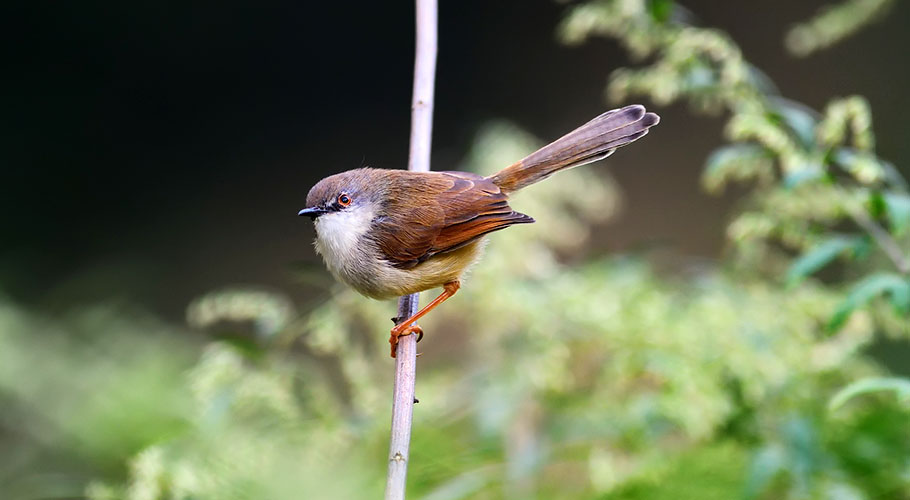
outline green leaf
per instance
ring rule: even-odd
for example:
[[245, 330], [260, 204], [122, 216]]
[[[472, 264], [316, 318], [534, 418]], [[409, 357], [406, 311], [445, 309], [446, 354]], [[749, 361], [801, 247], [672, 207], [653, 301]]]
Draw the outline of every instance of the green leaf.
[[709, 156], [706, 167], [709, 171], [713, 168], [719, 168], [720, 164], [726, 163], [745, 158], [756, 158], [768, 157], [763, 147], [753, 144], [733, 144], [718, 148]]
[[898, 313], [905, 315], [910, 314], [910, 281], [904, 281], [903, 286], [892, 288], [890, 298], [892, 304]]
[[674, 3], [670, 0], [650, 0], [648, 3], [648, 10], [653, 20], [660, 24], [667, 22], [670, 18], [674, 8]]
[[710, 175], [715, 170], [722, 169], [725, 165], [736, 161], [749, 160], [756, 158], [764, 158], [768, 156], [764, 148], [755, 144], [733, 144], [718, 148], [711, 153], [706, 163], [706, 174]]
[[833, 160], [846, 172], [850, 174], [857, 180], [864, 184], [876, 184], [881, 182], [886, 176], [886, 172], [882, 162], [876, 156], [864, 151], [860, 151], [850, 148], [839, 148], [833, 152]]
[[816, 165], [807, 165], [805, 167], [793, 170], [786, 174], [783, 180], [783, 184], [786, 189], [793, 189], [807, 182], [809, 182], [823, 178], [824, 174], [824, 170]]
[[874, 298], [886, 293], [890, 294], [890, 299], [896, 310], [902, 314], [910, 314], [910, 280], [898, 274], [892, 273], [878, 273], [868, 276], [853, 286], [846, 299], [841, 303], [829, 322], [828, 327], [829, 331], [836, 331], [842, 327], [854, 310], [865, 305]]
[[848, 251], [856, 251], [864, 241], [862, 237], [836, 236], [825, 240], [796, 259], [787, 271], [786, 282], [791, 286], [797, 284], [807, 277], [824, 267], [837, 257]]
[[774, 98], [771, 105], [774, 114], [780, 119], [795, 136], [803, 147], [808, 150], [814, 149], [815, 145], [815, 129], [818, 122], [818, 114], [803, 104], [791, 101], [781, 98]]
[[749, 84], [755, 87], [762, 93], [769, 95], [779, 95], [780, 91], [768, 75], [757, 67], [745, 61], [743, 61], [747, 71], [746, 75], [746, 79]]
[[714, 72], [708, 67], [706, 65], [698, 64], [693, 67], [683, 75], [683, 79], [686, 89], [694, 91], [695, 90], [701, 90], [713, 88], [717, 84]]
[[829, 410], [833, 411], [843, 406], [846, 402], [855, 397], [861, 395], [875, 392], [888, 391], [894, 391], [900, 401], [910, 402], [910, 379], [906, 378], [892, 377], [872, 377], [853, 382], [840, 390], [832, 397], [828, 404]]
[[896, 234], [901, 234], [910, 227], [910, 195], [902, 193], [892, 193], [883, 194], [883, 199], [886, 211], [892, 230]]
[[887, 210], [883, 195], [879, 190], [871, 190], [866, 206], [870, 215], [876, 219], [883, 216]]

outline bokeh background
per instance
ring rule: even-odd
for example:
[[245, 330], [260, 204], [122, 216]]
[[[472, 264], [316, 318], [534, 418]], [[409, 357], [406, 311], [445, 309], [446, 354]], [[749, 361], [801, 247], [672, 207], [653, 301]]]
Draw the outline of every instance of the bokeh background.
[[[910, 498], [910, 412], [899, 396], [908, 394], [910, 281], [864, 221], [880, 227], [904, 256], [908, 253], [906, 182], [910, 175], [908, 30], [910, 7], [905, 1], [848, 1], [843, 15], [824, 18], [814, 36], [846, 25], [849, 37], [802, 56], [793, 26], [813, 20], [830, 2], [466, 1], [441, 5], [433, 168], [493, 172], [610, 107], [635, 101], [652, 107], [664, 120], [647, 138], [601, 164], [561, 175], [522, 194], [512, 204], [540, 223], [499, 233], [464, 291], [424, 326], [410, 486], [414, 498]], [[383, 487], [392, 362], [383, 354], [394, 304], [369, 301], [336, 287], [312, 250], [312, 226], [295, 216], [310, 186], [327, 174], [364, 165], [402, 169], [406, 164], [413, 52], [413, 6], [409, 3], [408, 2], [28, 3], [4, 6], [5, 55], [0, 293], [0, 498], [376, 498]], [[828, 408], [837, 391], [858, 381], [884, 391]], [[655, 67], [670, 89], [616, 70]], [[745, 77], [723, 67], [743, 67], [731, 46], [756, 70]], [[726, 157], [711, 154], [731, 141], [754, 149], [728, 149]], [[833, 99], [860, 95], [837, 109]]]

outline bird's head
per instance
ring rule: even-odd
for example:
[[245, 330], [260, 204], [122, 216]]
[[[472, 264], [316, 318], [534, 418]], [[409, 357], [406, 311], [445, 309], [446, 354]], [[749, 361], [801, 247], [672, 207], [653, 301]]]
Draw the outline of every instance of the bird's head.
[[307, 216], [314, 220], [324, 216], [335, 214], [352, 214], [358, 212], [373, 212], [376, 202], [377, 188], [372, 182], [372, 172], [367, 169], [357, 169], [324, 178], [311, 188], [306, 199], [306, 207], [297, 213], [301, 216]]

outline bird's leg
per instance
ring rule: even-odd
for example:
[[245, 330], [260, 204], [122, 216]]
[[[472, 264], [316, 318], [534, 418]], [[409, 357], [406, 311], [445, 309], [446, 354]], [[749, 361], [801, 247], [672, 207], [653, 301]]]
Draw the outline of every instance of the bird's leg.
[[417, 333], [422, 339], [423, 333], [421, 328], [414, 323], [457, 292], [460, 287], [460, 281], [454, 281], [443, 285], [443, 292], [415, 314], [392, 328], [390, 340], [391, 348], [391, 357], [395, 358], [398, 341], [399, 337]]

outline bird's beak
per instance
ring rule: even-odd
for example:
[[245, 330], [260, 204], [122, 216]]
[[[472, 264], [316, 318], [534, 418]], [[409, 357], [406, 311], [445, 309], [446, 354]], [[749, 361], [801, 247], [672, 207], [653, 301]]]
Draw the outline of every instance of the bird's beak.
[[300, 210], [298, 213], [299, 216], [307, 216], [314, 220], [319, 216], [328, 212], [329, 211], [325, 209], [320, 207], [311, 207]]

